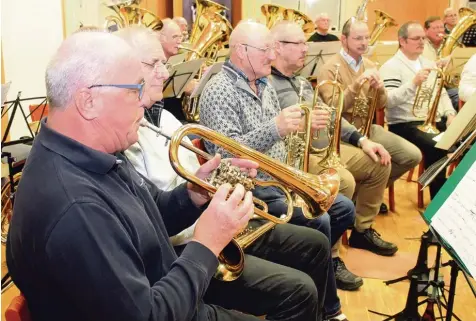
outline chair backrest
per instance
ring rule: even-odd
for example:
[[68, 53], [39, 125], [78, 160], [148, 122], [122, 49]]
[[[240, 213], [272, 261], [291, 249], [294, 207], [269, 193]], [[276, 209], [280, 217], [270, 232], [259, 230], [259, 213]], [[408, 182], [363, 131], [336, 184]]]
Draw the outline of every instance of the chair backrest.
[[31, 118], [32, 122], [39, 121], [43, 118], [46, 117], [47, 117], [49, 110], [49, 105], [47, 104], [37, 105], [39, 104], [33, 104], [35, 105], [30, 105], [29, 108], [31, 114]]
[[458, 110], [461, 110], [463, 106], [465, 103], [464, 101], [460, 100], [458, 102]]
[[25, 297], [21, 294], [13, 298], [5, 312], [5, 320], [8, 321], [32, 321]]
[[376, 111], [375, 120], [376, 124], [382, 126], [383, 128], [385, 121], [385, 109], [383, 108], [377, 108]]
[[[196, 138], [192, 140], [192, 144], [197, 148], [201, 149], [202, 151], [206, 151], [203, 139], [199, 138]], [[208, 161], [204, 158], [198, 155], [197, 156], [198, 160], [200, 164], [201, 165], [202, 165]]]

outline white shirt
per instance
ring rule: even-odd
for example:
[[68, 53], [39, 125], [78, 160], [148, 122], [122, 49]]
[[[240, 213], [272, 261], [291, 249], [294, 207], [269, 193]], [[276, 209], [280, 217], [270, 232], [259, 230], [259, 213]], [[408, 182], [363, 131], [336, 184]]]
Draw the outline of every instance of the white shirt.
[[471, 58], [467, 62], [463, 69], [459, 86], [459, 96], [460, 100], [464, 101], [468, 101], [472, 95], [476, 94], [476, 54], [473, 54]]
[[340, 53], [341, 55], [350, 67], [356, 72], [358, 72], [363, 62], [363, 61], [362, 57], [360, 57], [358, 62], [351, 56], [342, 48], [341, 47]]

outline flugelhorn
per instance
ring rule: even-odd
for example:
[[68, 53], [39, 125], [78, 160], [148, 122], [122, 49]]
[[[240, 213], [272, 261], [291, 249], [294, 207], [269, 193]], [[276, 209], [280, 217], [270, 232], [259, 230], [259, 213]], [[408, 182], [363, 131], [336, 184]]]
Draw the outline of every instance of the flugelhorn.
[[[424, 124], [417, 126], [418, 129], [426, 133], [435, 134], [439, 134], [439, 131], [436, 126], [436, 120], [440, 98], [444, 85], [445, 75], [441, 68], [430, 68], [428, 71], [436, 73], [434, 80], [428, 79], [419, 86], [416, 93], [412, 111], [414, 116], [420, 118], [426, 118]], [[431, 82], [428, 86], [427, 82]]]
[[210, 158], [211, 156], [189, 144], [183, 142], [183, 138], [188, 135], [196, 135], [224, 149], [235, 156], [250, 159], [257, 162], [260, 170], [275, 178], [278, 181], [262, 181], [254, 180], [255, 185], [266, 186], [276, 186], [282, 189], [288, 199], [288, 210], [286, 215], [281, 218], [277, 218], [255, 207], [254, 213], [270, 221], [255, 230], [242, 233], [226, 247], [219, 257], [220, 265], [215, 277], [221, 280], [230, 281], [239, 277], [243, 268], [243, 250], [258, 238], [279, 223], [285, 223], [290, 220], [293, 210], [292, 199], [287, 191], [288, 189], [300, 195], [307, 203], [312, 214], [317, 217], [327, 210], [332, 204], [338, 192], [339, 180], [334, 178], [335, 173], [331, 171], [322, 175], [312, 176], [281, 163], [270, 157], [240, 144], [236, 141], [203, 126], [194, 124], [183, 125], [170, 138], [159, 129], [145, 121], [140, 124], [170, 139], [169, 155], [172, 166], [177, 173], [185, 179], [205, 189], [210, 193], [215, 193], [217, 188], [209, 183], [195, 176], [195, 174], [188, 171], [181, 165], [178, 159], [178, 148], [182, 146], [203, 157]]

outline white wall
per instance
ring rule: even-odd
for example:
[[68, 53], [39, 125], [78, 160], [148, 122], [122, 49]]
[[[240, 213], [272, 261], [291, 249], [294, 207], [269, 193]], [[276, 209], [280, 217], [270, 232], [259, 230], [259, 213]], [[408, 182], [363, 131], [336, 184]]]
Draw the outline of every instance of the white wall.
[[[6, 99], [11, 100], [16, 98], [18, 91], [22, 91], [22, 98], [46, 95], [44, 81], [44, 75], [47, 64], [63, 39], [62, 12], [61, 0], [1, 0], [1, 7], [2, 41], [5, 82], [13, 82]], [[19, 113], [15, 116], [9, 139], [13, 140], [29, 133], [22, 119], [22, 115]], [[23, 107], [28, 115], [28, 102]]]

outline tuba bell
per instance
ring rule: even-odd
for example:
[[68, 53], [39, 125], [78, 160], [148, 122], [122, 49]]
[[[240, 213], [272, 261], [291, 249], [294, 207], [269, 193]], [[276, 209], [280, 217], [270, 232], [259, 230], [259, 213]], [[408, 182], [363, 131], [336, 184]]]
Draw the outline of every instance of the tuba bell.
[[416, 127], [420, 130], [426, 133], [435, 134], [439, 134], [439, 131], [436, 126], [436, 119], [438, 111], [438, 106], [445, 81], [445, 74], [441, 68], [431, 68], [429, 71], [435, 73], [434, 77], [430, 77], [423, 83], [417, 89], [412, 110], [414, 116], [420, 118], [425, 118], [425, 123]]
[[[374, 46], [380, 36], [387, 28], [391, 27], [398, 26], [398, 22], [385, 12], [378, 10], [374, 10], [376, 17], [373, 28], [370, 35], [369, 46]], [[356, 13], [355, 18], [366, 23], [368, 22], [367, 9], [368, 0], [363, 0], [362, 4], [358, 8]]]
[[115, 25], [118, 29], [123, 28], [134, 25], [142, 25], [155, 31], [160, 31], [163, 26], [163, 22], [155, 15], [151, 12], [145, 9], [139, 7], [141, 0], [129, 0], [119, 3], [114, 3], [105, 5], [110, 9], [114, 11], [116, 15], [111, 15], [106, 17], [104, 27], [106, 30], [110, 28]]
[[271, 29], [277, 22], [285, 20], [294, 22], [300, 25], [307, 39], [314, 32], [315, 28], [314, 22], [308, 16], [301, 12], [297, 10], [292, 9], [273, 4], [266, 4], [261, 6], [261, 10], [262, 14], [266, 17], [266, 25], [268, 29]]
[[[287, 198], [288, 206], [287, 213], [282, 215], [279, 219], [255, 206], [255, 214], [270, 221], [255, 229], [248, 229], [240, 233], [225, 248], [219, 256], [219, 266], [214, 278], [225, 281], [233, 281], [241, 275], [244, 265], [243, 249], [249, 246], [257, 239], [278, 224], [286, 223], [292, 218], [293, 206], [292, 198], [287, 191], [289, 189], [298, 194], [307, 202], [313, 214], [317, 217], [328, 209], [332, 204], [338, 192], [339, 180], [329, 174], [324, 174], [313, 177], [284, 164], [280, 163], [266, 155], [260, 153], [235, 141], [201, 125], [191, 124], [180, 127], [170, 138], [159, 129], [145, 121], [140, 124], [170, 139], [169, 155], [172, 166], [177, 173], [185, 179], [205, 189], [210, 193], [216, 193], [217, 187], [195, 176], [195, 174], [188, 171], [179, 163], [178, 148], [182, 146], [207, 159], [213, 157], [183, 141], [184, 137], [190, 135], [197, 135], [226, 150], [237, 157], [241, 157], [257, 161], [260, 170], [274, 177], [277, 181], [263, 181], [253, 180], [255, 184], [263, 186], [276, 186], [282, 189]], [[263, 209], [267, 208], [264, 202]], [[259, 199], [256, 203], [260, 205]]]

